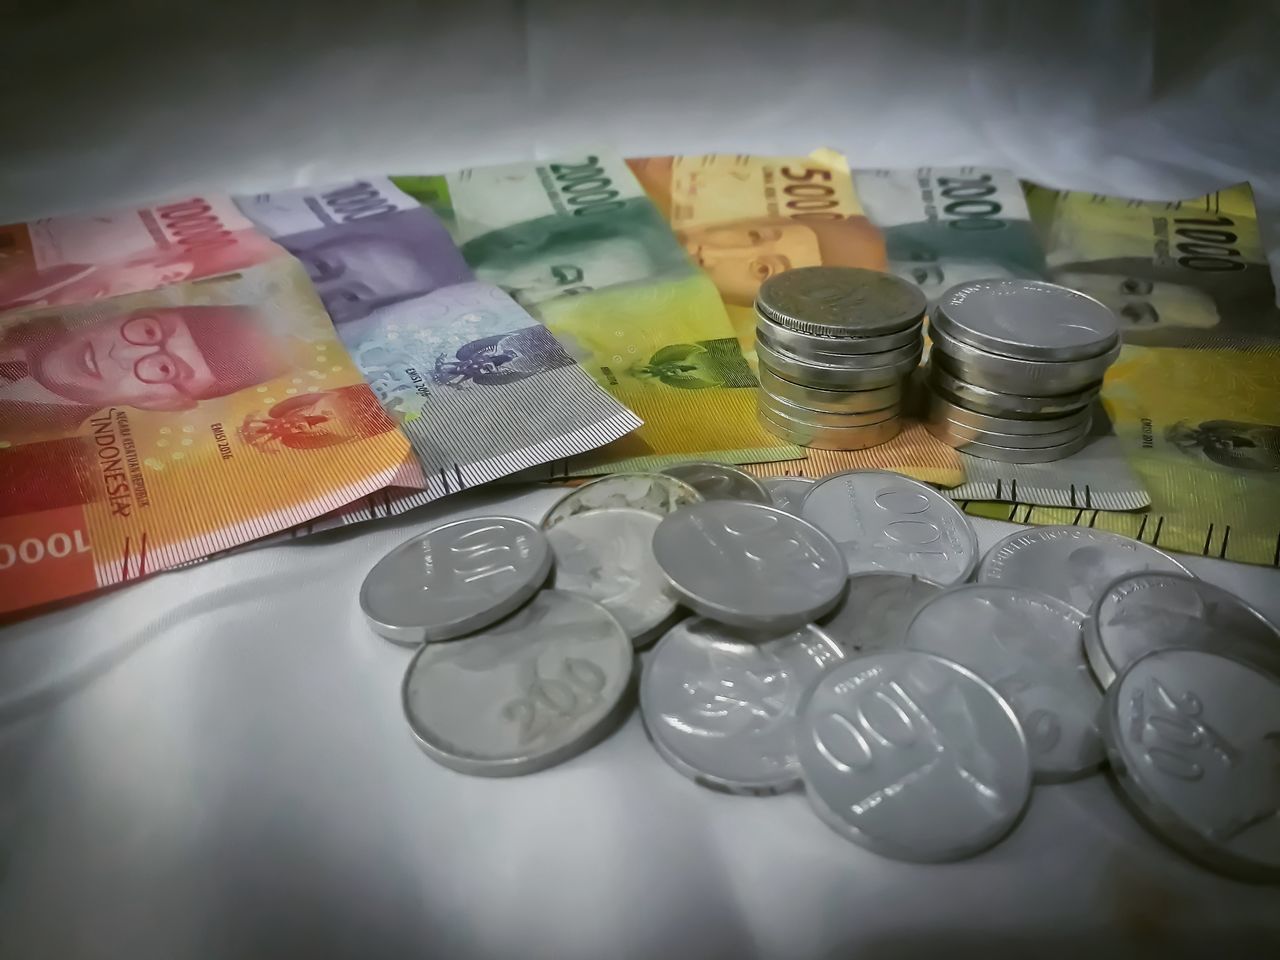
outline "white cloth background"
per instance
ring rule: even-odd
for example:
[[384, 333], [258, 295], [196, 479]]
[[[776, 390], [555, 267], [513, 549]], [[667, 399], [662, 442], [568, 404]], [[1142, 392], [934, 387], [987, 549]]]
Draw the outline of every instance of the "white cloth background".
[[[433, 765], [410, 741], [397, 696], [408, 653], [373, 637], [362, 624], [355, 595], [366, 569], [392, 545], [440, 518], [499, 510], [535, 519], [556, 494], [471, 495], [399, 520], [219, 560], [0, 630], [0, 958], [504, 957], [757, 958], [1179, 954], [1280, 937], [1275, 890], [1224, 881], [1170, 852], [1129, 818], [1102, 777], [1036, 790], [1027, 816], [1007, 842], [964, 864], [924, 867], [883, 860], [841, 840], [810, 814], [801, 794], [765, 799], [717, 796], [678, 776], [649, 748], [635, 714], [609, 740], [560, 768], [511, 782], [466, 778]], [[1234, 3], [573, 3], [200, 3], [148, 2], [17, 5], [0, 38], [0, 218], [6, 221], [166, 195], [194, 187], [248, 190], [318, 182], [367, 171], [429, 172], [604, 144], [630, 155], [704, 151], [795, 152], [833, 145], [859, 166], [994, 163], [1049, 184], [1146, 197], [1186, 196], [1245, 178], [1257, 188], [1275, 265], [1280, 204], [1280, 93], [1273, 47], [1280, 28], [1275, 5]], [[1280, 573], [1191, 558], [1195, 572], [1237, 591], [1280, 619]], [[984, 547], [1008, 528], [981, 522]]]

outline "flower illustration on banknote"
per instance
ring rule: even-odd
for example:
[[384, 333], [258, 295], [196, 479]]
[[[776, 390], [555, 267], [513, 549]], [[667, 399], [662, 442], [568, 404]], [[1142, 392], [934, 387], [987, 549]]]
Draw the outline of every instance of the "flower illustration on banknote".
[[712, 387], [755, 387], [757, 383], [734, 337], [691, 343], [670, 344], [656, 351], [647, 362], [632, 366], [627, 372], [640, 379], [655, 379], [666, 385], [682, 389], [702, 389]]

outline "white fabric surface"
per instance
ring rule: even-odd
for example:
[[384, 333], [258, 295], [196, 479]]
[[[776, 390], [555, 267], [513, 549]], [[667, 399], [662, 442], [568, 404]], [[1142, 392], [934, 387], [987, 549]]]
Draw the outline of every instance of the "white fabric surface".
[[[410, 654], [370, 635], [355, 603], [362, 575], [392, 545], [442, 518], [500, 510], [536, 519], [556, 493], [473, 494], [402, 519], [222, 559], [0, 629], [0, 958], [354, 957], [749, 958], [1157, 954], [1164, 957], [1280, 937], [1276, 890], [1225, 881], [1175, 855], [1130, 819], [1102, 777], [1037, 789], [1026, 818], [1003, 845], [960, 865], [916, 866], [881, 859], [841, 840], [810, 813], [802, 795], [734, 799], [699, 788], [669, 769], [648, 745], [636, 714], [602, 744], [555, 770], [508, 782], [468, 778], [436, 766], [414, 747], [399, 711], [399, 681]], [[1247, 177], [1258, 187], [1273, 255], [1280, 202], [1280, 88], [1274, 66], [1275, 6], [1230, 3], [886, 4], [465, 3], [181, 4], [58, 4], [10, 19], [0, 50], [8, 77], [1, 107], [0, 216], [10, 220], [163, 195], [195, 186], [245, 190], [313, 183], [364, 171], [427, 172], [608, 143], [627, 155], [703, 151], [803, 152], [822, 144], [844, 149], [857, 166], [992, 163], [1052, 184], [1131, 195], [1184, 196]], [[1280, 617], [1280, 572], [1191, 557], [1190, 567]], [[984, 547], [1011, 528], [979, 521]]]

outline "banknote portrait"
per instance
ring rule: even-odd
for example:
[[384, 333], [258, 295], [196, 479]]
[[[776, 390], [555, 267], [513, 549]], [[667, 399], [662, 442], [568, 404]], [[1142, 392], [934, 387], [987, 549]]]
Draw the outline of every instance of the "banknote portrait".
[[669, 227], [646, 198], [633, 198], [604, 214], [580, 217], [554, 215], [525, 221], [491, 231], [462, 245], [462, 254], [480, 279], [495, 283], [526, 306], [560, 296], [575, 295], [611, 286], [644, 280], [668, 272], [687, 272], [691, 267], [682, 249], [671, 242]]
[[677, 235], [694, 261], [708, 273], [726, 301], [735, 305], [750, 306], [761, 283], [778, 273], [797, 267], [825, 265], [886, 270], [885, 248], [879, 231], [863, 216], [849, 216], [833, 220], [757, 217], [705, 226], [677, 229]]
[[83, 325], [67, 326], [57, 315], [38, 316], [12, 326], [0, 337], [0, 423], [4, 423], [4, 440], [15, 442], [73, 430], [90, 415], [108, 405], [158, 411], [190, 410], [202, 400], [226, 396], [274, 378], [290, 368], [289, 342], [265, 331], [252, 309], [232, 306], [182, 306], [145, 309], [107, 316]]
[[334, 323], [342, 324], [368, 316], [373, 310], [472, 279], [472, 275], [439, 220], [427, 210], [406, 210], [281, 237], [280, 242], [302, 262]]

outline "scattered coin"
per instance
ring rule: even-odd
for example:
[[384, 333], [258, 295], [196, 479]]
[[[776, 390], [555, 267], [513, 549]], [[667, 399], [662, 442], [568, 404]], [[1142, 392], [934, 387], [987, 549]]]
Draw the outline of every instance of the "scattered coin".
[[552, 566], [552, 551], [543, 533], [524, 520], [507, 517], [480, 517], [449, 522], [413, 537], [392, 550], [369, 571], [360, 589], [359, 603], [370, 628], [387, 639], [406, 646], [455, 638], [491, 625], [523, 605], [545, 582]]
[[1119, 343], [1119, 328], [1113, 312], [1101, 302], [1067, 287], [1041, 281], [1018, 279], [988, 279], [964, 282], [948, 289], [937, 302], [933, 323], [950, 336], [973, 347], [1006, 356], [1035, 360], [1071, 361], [1091, 358], [1109, 351]]
[[1163, 552], [1142, 542], [1104, 531], [1074, 526], [1049, 526], [1014, 533], [995, 544], [983, 558], [978, 570], [977, 581], [1037, 589], [1067, 603], [1086, 617], [1107, 587], [1122, 574], [1150, 570], [1189, 574], [1182, 564]]
[[827, 535], [804, 520], [768, 505], [719, 499], [682, 508], [664, 519], [654, 534], [654, 554], [669, 583], [691, 609], [718, 622], [755, 629], [784, 631], [814, 620], [834, 607], [846, 586], [847, 569], [840, 551]]
[[653, 555], [653, 534], [661, 521], [657, 515], [640, 510], [615, 508], [589, 511], [567, 517], [546, 532], [556, 559], [551, 585], [556, 589], [584, 595], [598, 602], [617, 619], [635, 645], [643, 645], [655, 638], [676, 612], [677, 604]]
[[640, 704], [645, 725], [658, 752], [679, 772], [704, 785], [730, 793], [769, 794], [788, 790], [800, 781], [795, 739], [796, 710], [804, 692], [828, 666], [844, 658], [840, 648], [812, 623], [780, 635], [763, 637], [702, 618], [683, 620], [663, 636], [646, 665], [640, 682]]
[[904, 573], [873, 573], [852, 574], [845, 596], [834, 613], [824, 619], [821, 626], [850, 656], [882, 649], [898, 648], [904, 644], [907, 626], [922, 606], [945, 590], [942, 586], [917, 576]]
[[1026, 741], [1009, 704], [988, 684], [957, 663], [917, 651], [899, 650], [867, 654], [832, 668], [818, 682], [801, 706], [797, 737], [798, 755], [807, 797], [818, 815], [839, 834], [884, 856], [929, 863], [971, 856], [996, 843], [1012, 828], [1030, 797], [1031, 770]]
[[623, 508], [641, 510], [662, 517], [684, 505], [703, 501], [702, 495], [687, 483], [669, 475], [657, 473], [628, 473], [608, 476], [589, 482], [566, 493], [548, 512], [542, 522], [542, 529], [547, 531], [567, 517], [594, 510]]
[[1280, 628], [1239, 597], [1208, 582], [1179, 573], [1141, 572], [1124, 575], [1105, 589], [1085, 622], [1084, 634], [1086, 655], [1100, 684], [1105, 688], [1132, 662], [1152, 651], [1176, 648], [1191, 648], [1238, 657], [1280, 677]]
[[1096, 722], [1102, 698], [1089, 672], [1081, 645], [1081, 615], [1068, 605], [1036, 590], [981, 584], [956, 587], [926, 603], [907, 627], [905, 646], [957, 661], [993, 686], [1011, 705], [1023, 729], [1037, 780], [1062, 781], [1094, 772], [1104, 761], [1104, 752]]
[[969, 521], [956, 505], [923, 483], [887, 471], [869, 470], [838, 473], [820, 480], [804, 499], [801, 516], [830, 535], [840, 546], [852, 574], [877, 571], [913, 574], [946, 586], [967, 579], [976, 565], [978, 553], [977, 537]]
[[1101, 727], [1117, 782], [1139, 815], [1155, 833], [1196, 860], [1224, 874], [1252, 880], [1280, 881], [1280, 771], [1277, 767], [1277, 733], [1280, 729], [1280, 680], [1243, 661], [1198, 650], [1174, 649], [1153, 652], [1131, 663], [1107, 690]]
[[799, 516], [800, 505], [804, 497], [815, 482], [812, 478], [800, 477], [768, 477], [761, 480], [762, 484], [771, 497], [774, 506], [794, 515]]
[[768, 504], [773, 501], [768, 493], [756, 478], [733, 466], [713, 462], [691, 461], [671, 465], [663, 469], [662, 473], [682, 480], [695, 488], [705, 500], [740, 500]]
[[441, 764], [468, 775], [511, 776], [537, 772], [574, 756], [603, 735], [628, 684], [634, 657], [631, 641], [616, 619], [601, 605], [583, 596], [545, 589], [512, 616], [462, 641], [423, 645], [408, 667], [402, 686], [402, 702], [406, 718], [422, 750]]
[[758, 289], [756, 310], [768, 320], [793, 331], [823, 337], [861, 337], [890, 335], [917, 324], [925, 313], [928, 300], [917, 286], [890, 274], [860, 268], [819, 266], [790, 269], [766, 280]]

